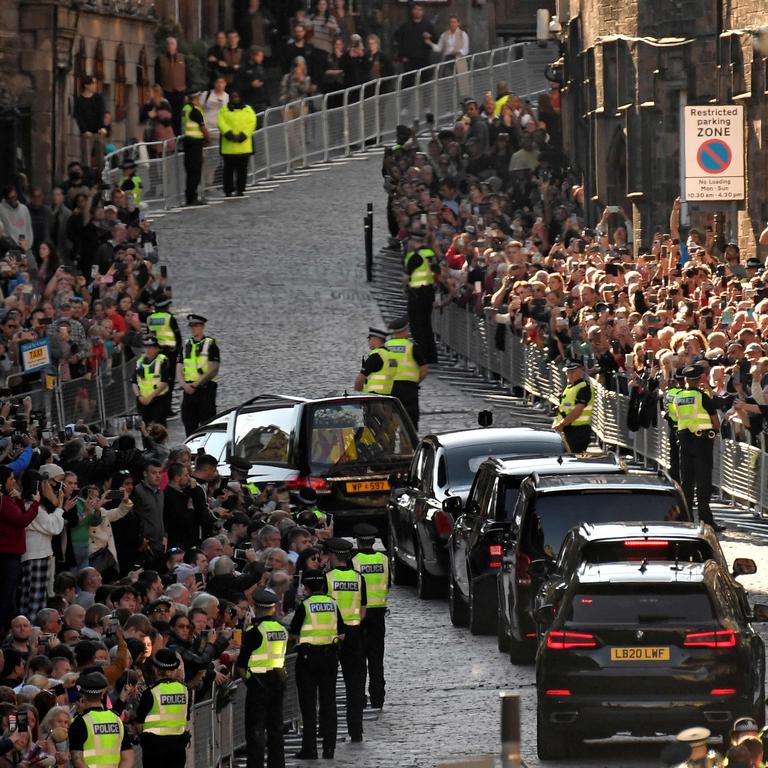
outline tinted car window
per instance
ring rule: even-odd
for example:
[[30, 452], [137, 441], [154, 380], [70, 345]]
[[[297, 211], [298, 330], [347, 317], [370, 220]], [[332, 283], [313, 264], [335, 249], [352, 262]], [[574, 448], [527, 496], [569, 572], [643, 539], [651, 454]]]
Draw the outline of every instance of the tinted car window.
[[309, 471], [314, 474], [343, 474], [350, 465], [375, 463], [380, 466], [389, 462], [399, 462], [411, 456], [415, 447], [399, 411], [394, 402], [376, 400], [326, 404], [315, 406], [309, 415]]
[[568, 530], [583, 522], [592, 523], [652, 521], [674, 521], [681, 518], [681, 510], [677, 495], [673, 493], [649, 493], [636, 491], [629, 492], [611, 492], [567, 494], [563, 493], [547, 494], [536, 497], [527, 516], [522, 537], [522, 546], [527, 553], [556, 559]]
[[580, 561], [592, 564], [597, 563], [606, 563], [626, 561], [641, 561], [645, 559], [656, 561], [671, 561], [701, 563], [713, 558], [712, 549], [706, 541], [698, 540], [684, 540], [678, 541], [670, 540], [656, 539], [651, 541], [651, 546], [636, 545], [634, 540], [630, 540], [631, 547], [623, 541], [609, 541], [591, 542], [585, 546]]
[[257, 464], [287, 464], [289, 460], [290, 438], [295, 423], [294, 406], [239, 413], [236, 423], [235, 446], [234, 454]]
[[690, 623], [694, 625], [713, 620], [714, 616], [710, 598], [703, 585], [691, 585], [692, 588], [681, 588], [677, 585], [659, 584], [658, 588], [640, 587], [626, 587], [613, 585], [581, 591], [575, 595], [566, 609], [566, 620], [583, 625], [595, 624], [634, 625], [646, 623], [661, 624]]
[[514, 515], [515, 505], [519, 495], [519, 491], [523, 478], [504, 478], [497, 510], [496, 519], [500, 521], [512, 522]]

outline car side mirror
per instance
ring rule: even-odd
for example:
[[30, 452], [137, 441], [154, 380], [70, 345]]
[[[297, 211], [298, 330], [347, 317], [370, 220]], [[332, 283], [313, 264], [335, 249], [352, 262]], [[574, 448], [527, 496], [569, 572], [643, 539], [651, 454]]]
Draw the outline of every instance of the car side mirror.
[[448, 496], [442, 503], [442, 507], [443, 511], [455, 517], [459, 516], [462, 513], [464, 506], [462, 499], [458, 496]]
[[553, 623], [555, 616], [555, 609], [553, 605], [547, 604], [534, 609], [534, 618], [537, 623], [547, 625]]
[[541, 559], [532, 561], [528, 567], [528, 573], [535, 578], [542, 579], [550, 575], [554, 569], [554, 563], [549, 560]]
[[736, 558], [733, 563], [732, 576], [737, 577], [741, 576], [752, 575], [757, 572], [757, 567], [755, 562], [750, 558]]
[[755, 604], [753, 616], [751, 620], [755, 622], [768, 622], [768, 605], [762, 604]]

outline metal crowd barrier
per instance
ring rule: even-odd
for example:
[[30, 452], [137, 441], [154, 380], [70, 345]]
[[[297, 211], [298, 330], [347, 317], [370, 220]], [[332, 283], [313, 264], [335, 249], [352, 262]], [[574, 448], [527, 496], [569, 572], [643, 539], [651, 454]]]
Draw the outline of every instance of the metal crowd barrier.
[[[531, 98], [548, 89], [543, 69], [556, 57], [554, 48], [542, 48], [533, 44], [516, 44], [478, 53], [450, 62], [444, 62], [412, 72], [372, 81], [363, 85], [268, 109], [259, 115], [249, 170], [249, 184], [316, 163], [337, 159], [395, 139], [396, 126], [425, 120], [430, 112], [436, 126], [452, 124], [459, 113], [462, 99], [469, 96], [480, 99], [486, 91], [494, 92], [497, 82], [506, 81], [511, 91], [523, 98]], [[183, 142], [177, 138], [165, 141], [131, 144], [105, 156], [103, 182], [113, 184], [120, 179], [120, 166], [126, 159], [135, 160], [144, 187], [143, 200], [152, 209], [175, 207], [184, 202]], [[216, 138], [204, 150], [203, 193], [221, 185], [221, 164]]]
[[[522, 388], [527, 395], [556, 404], [566, 383], [560, 366], [549, 360], [547, 351], [525, 343], [505, 326], [503, 350], [496, 347], [496, 324], [452, 303], [435, 309], [433, 315], [433, 328], [441, 343], [456, 355], [467, 366], [472, 366], [482, 373], [501, 379], [511, 387]], [[670, 447], [668, 432], [661, 417], [656, 426], [634, 432], [628, 429], [629, 396], [613, 391], [592, 380], [596, 392], [593, 413], [593, 429], [603, 445], [626, 449], [647, 466], [669, 468]], [[765, 444], [762, 435], [760, 446], [718, 437], [713, 473], [713, 483], [722, 497], [748, 505], [763, 518], [768, 512], [768, 483]]]

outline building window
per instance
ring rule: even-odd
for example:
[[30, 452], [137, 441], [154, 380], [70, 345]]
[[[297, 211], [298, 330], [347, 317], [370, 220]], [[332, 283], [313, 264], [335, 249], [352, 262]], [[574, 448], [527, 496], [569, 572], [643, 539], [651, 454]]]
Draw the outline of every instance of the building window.
[[93, 76], [96, 81], [96, 88], [99, 93], [103, 93], [104, 81], [104, 62], [103, 51], [101, 41], [97, 41], [94, 53]]
[[138, 58], [136, 74], [136, 91], [138, 98], [139, 113], [143, 107], [150, 99], [150, 88], [151, 82], [150, 73], [147, 62], [146, 50], [142, 48]]
[[74, 81], [74, 90], [76, 97], [82, 93], [83, 81], [87, 74], [87, 58], [85, 42], [81, 37], [79, 42], [79, 46], [74, 58], [74, 65], [73, 69]]
[[127, 117], [126, 90], [125, 57], [123, 44], [121, 43], [117, 46], [115, 61], [114, 90], [114, 95], [115, 122], [121, 122]]

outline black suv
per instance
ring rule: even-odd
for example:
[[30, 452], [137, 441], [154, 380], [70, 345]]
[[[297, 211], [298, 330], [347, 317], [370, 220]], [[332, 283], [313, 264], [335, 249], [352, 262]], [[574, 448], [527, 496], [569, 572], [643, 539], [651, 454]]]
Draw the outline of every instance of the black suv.
[[542, 560], [556, 561], [565, 537], [572, 528], [582, 522], [602, 523], [627, 521], [654, 522], [692, 521], [680, 487], [665, 475], [653, 473], [628, 472], [620, 474], [540, 476], [534, 473], [522, 483], [516, 502], [508, 538], [497, 578], [498, 613], [500, 645], [508, 650], [512, 663], [528, 663], [534, 660], [536, 646], [536, 629], [532, 614], [534, 598], [546, 573], [543, 569], [529, 570], [532, 562]]
[[746, 612], [727, 571], [713, 559], [702, 563], [624, 563], [583, 565], [573, 577], [553, 623], [540, 646], [536, 660], [538, 756], [545, 760], [565, 759], [577, 741], [628, 732], [635, 736], [677, 733], [680, 729], [699, 725], [725, 736], [737, 717], [752, 716], [761, 727], [764, 721], [765, 646], [750, 622], [768, 620], [768, 606], [755, 605], [754, 614]]
[[457, 515], [454, 528], [448, 542], [450, 564], [449, 581], [449, 610], [452, 623], [456, 626], [468, 625], [472, 634], [491, 634], [497, 630], [497, 597], [496, 574], [502, 563], [503, 544], [509, 533], [519, 489], [524, 479], [534, 472], [540, 475], [626, 472], [626, 468], [615, 455], [599, 455], [580, 457], [568, 455], [558, 457], [492, 458], [483, 462], [478, 469], [465, 503], [460, 505], [455, 497], [444, 501], [444, 507]]
[[229, 459], [235, 455], [253, 463], [248, 479], [260, 485], [274, 483], [294, 492], [306, 487], [314, 488], [318, 495], [318, 507], [334, 514], [336, 535], [349, 535], [354, 524], [363, 521], [376, 525], [382, 537], [386, 536], [386, 503], [390, 489], [390, 474], [405, 472], [410, 464], [418, 439], [413, 424], [398, 399], [386, 396], [362, 394], [309, 400], [284, 396], [261, 395], [222, 413], [191, 435], [185, 443], [194, 453], [201, 449], [217, 458], [221, 477], [229, 477]]

